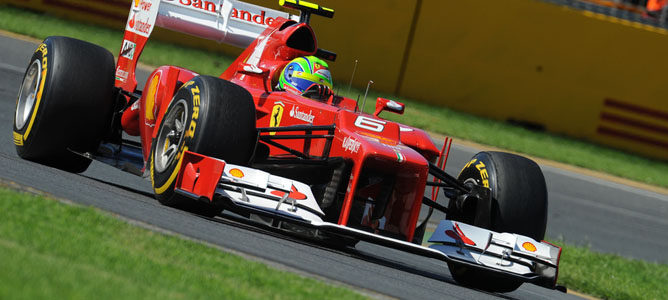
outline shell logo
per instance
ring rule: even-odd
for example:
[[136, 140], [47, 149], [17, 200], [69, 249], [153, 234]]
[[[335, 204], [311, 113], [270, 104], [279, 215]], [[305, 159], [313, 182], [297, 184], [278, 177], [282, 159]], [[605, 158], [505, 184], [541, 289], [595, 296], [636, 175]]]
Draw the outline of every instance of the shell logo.
[[142, 0], [134, 0], [134, 7], [140, 6], [139, 5], [141, 1]]
[[244, 177], [244, 173], [240, 169], [234, 168], [229, 171], [230, 175], [237, 178], [242, 178]]
[[529, 242], [526, 242], [522, 244], [522, 247], [526, 250], [530, 252], [534, 252], [538, 250], [537, 249], [535, 245]]

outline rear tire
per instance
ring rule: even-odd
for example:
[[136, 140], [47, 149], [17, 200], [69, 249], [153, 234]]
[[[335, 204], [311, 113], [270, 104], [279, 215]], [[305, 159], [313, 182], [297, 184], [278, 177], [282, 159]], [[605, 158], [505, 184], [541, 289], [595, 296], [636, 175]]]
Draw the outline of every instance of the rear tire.
[[[536, 163], [524, 157], [507, 153], [497, 152], [482, 152], [475, 155], [472, 159], [463, 169], [458, 178], [461, 181], [489, 187], [492, 194], [492, 209], [489, 229], [498, 232], [508, 232], [527, 236], [539, 241], [544, 238], [547, 220], [547, 191], [544, 177], [540, 168]], [[498, 292], [509, 292], [517, 289], [523, 282], [496, 276], [489, 272], [472, 269], [456, 263], [450, 263], [449, 267], [454, 278], [460, 283], [487, 291]], [[480, 226], [474, 222], [474, 215], [466, 215], [446, 216], [450, 219]]]
[[222, 206], [211, 203], [198, 202], [175, 193], [174, 189], [184, 151], [189, 151], [225, 160], [227, 163], [247, 165], [254, 150], [257, 137], [255, 122], [255, 107], [250, 93], [236, 84], [211, 76], [197, 76], [185, 84], [177, 91], [160, 124], [157, 138], [153, 141], [149, 158], [150, 172], [156, 198], [163, 204], [208, 216], [214, 216], [222, 212]]
[[92, 161], [71, 151], [84, 152], [95, 151], [102, 138], [109, 128], [113, 109], [114, 65], [113, 55], [105, 49], [90, 43], [66, 37], [49, 37], [37, 48], [30, 61], [17, 100], [13, 129], [13, 136], [17, 154], [22, 158], [34, 161], [71, 172], [77, 173], [85, 171]]

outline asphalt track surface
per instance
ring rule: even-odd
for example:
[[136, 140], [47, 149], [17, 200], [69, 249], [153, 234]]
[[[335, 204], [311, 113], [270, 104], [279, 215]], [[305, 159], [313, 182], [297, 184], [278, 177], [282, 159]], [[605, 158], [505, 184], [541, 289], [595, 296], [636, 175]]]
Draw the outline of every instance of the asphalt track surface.
[[[0, 180], [33, 188], [84, 205], [94, 206], [108, 212], [251, 256], [281, 266], [390, 297], [416, 299], [462, 298], [491, 299], [501, 298], [522, 299], [570, 299], [578, 297], [526, 284], [514, 292], [506, 294], [491, 294], [463, 287], [455, 283], [444, 263], [361, 242], [354, 250], [344, 251], [329, 249], [261, 228], [257, 228], [233, 218], [206, 219], [160, 205], [152, 196], [150, 182], [95, 161], [88, 170], [81, 174], [72, 174], [21, 159], [16, 155], [11, 135], [15, 101], [25, 68], [36, 44], [0, 35], [0, 119], [5, 137], [0, 145]], [[567, 242], [591, 245], [592, 249], [653, 261], [668, 262], [664, 249], [668, 246], [668, 196], [645, 191], [550, 167], [541, 166], [546, 176], [550, 197], [548, 238], [564, 238]], [[478, 150], [473, 148], [454, 145], [447, 171], [453, 175]], [[138, 81], [144, 82], [146, 74]]]

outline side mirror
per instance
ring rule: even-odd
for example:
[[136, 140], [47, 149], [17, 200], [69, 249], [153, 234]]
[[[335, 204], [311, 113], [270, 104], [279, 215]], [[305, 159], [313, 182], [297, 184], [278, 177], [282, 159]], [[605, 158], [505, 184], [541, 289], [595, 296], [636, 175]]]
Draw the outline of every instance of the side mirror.
[[405, 105], [402, 103], [396, 101], [383, 98], [379, 97], [376, 102], [376, 109], [374, 113], [374, 117], [378, 117], [381, 112], [385, 110], [388, 111], [396, 113], [400, 115], [404, 113]]

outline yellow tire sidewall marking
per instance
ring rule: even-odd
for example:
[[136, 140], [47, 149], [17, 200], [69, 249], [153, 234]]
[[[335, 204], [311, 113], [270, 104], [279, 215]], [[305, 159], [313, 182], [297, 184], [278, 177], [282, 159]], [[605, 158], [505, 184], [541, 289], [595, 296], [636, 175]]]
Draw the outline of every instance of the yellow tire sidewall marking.
[[[26, 130], [22, 137], [22, 141], [27, 140], [33, 126], [38, 110], [40, 106], [44, 88], [47, 72], [48, 66], [48, 62], [47, 53], [48, 53], [46, 44], [42, 44], [37, 50], [42, 52], [42, 69], [41, 80], [39, 88], [36, 96], [36, 100], [32, 114]], [[20, 143], [23, 144], [23, 142]]]
[[[178, 162], [166, 182], [159, 187], [155, 187], [154, 168], [155, 153], [152, 153], [150, 169], [152, 184], [157, 195], [158, 194], [163, 194], [166, 190], [170, 188], [172, 184], [177, 177], [180, 171], [184, 154], [188, 150], [188, 146], [186, 146], [186, 139], [189, 138], [193, 139], [199, 115], [200, 99], [200, 91], [199, 86], [195, 85], [196, 86], [190, 89], [192, 96], [192, 103], [193, 105], [190, 126], [184, 137], [182, 148], [177, 155]], [[188, 87], [194, 83], [193, 81], [189, 81], [184, 87]]]
[[466, 170], [470, 167], [473, 166], [477, 169], [480, 174], [481, 180], [482, 185], [487, 188], [490, 188], [489, 179], [489, 174], [487, 170], [486, 166], [482, 161], [478, 161], [478, 158], [474, 158], [468, 162], [462, 169], [459, 174], [458, 177]]
[[186, 145], [178, 154], [178, 161], [174, 169], [167, 180], [163, 185], [159, 187], [155, 187], [154, 175], [154, 158], [151, 158], [151, 177], [154, 188], [156, 194], [163, 194], [171, 185], [177, 177], [180, 170], [183, 159], [183, 153], [189, 149]]
[[19, 146], [23, 146], [23, 135], [14, 131], [13, 134], [13, 138], [15, 145]]

